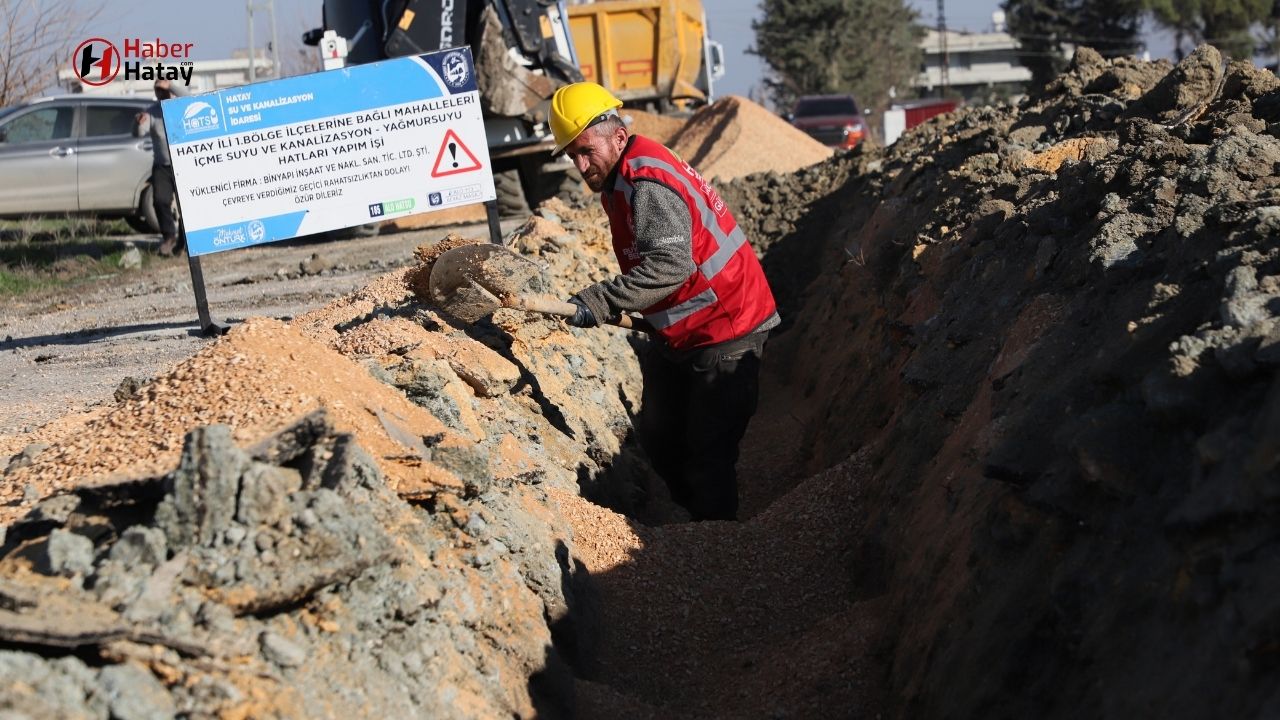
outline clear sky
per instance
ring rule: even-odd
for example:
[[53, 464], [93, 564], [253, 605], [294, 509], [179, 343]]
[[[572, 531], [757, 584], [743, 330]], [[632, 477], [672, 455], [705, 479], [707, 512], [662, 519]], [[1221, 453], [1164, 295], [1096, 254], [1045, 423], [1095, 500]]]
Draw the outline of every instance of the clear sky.
[[[81, 8], [103, 7], [92, 31], [109, 39], [132, 37], [170, 42], [190, 42], [194, 44], [193, 59], [218, 59], [230, 57], [232, 50], [247, 47], [247, 3], [242, 0], [197, 3], [177, 2], [173, 0], [72, 0]], [[724, 45], [726, 53], [726, 74], [716, 87], [716, 95], [733, 94], [745, 95], [760, 82], [764, 67], [759, 58], [744, 51], [755, 41], [749, 23], [759, 12], [759, 2], [755, 0], [703, 0], [712, 37]], [[296, 47], [302, 31], [319, 25], [322, 3], [318, 0], [276, 0], [276, 22], [282, 48]], [[947, 0], [945, 11], [949, 28], [981, 31], [990, 29], [992, 12], [999, 8], [1001, 0]], [[256, 44], [264, 46], [271, 33], [264, 0], [257, 0]], [[909, 5], [918, 11], [923, 22], [929, 25], [936, 24], [937, 0], [908, 0]], [[1171, 50], [1167, 37], [1154, 36], [1147, 39], [1153, 57], [1170, 56]]]

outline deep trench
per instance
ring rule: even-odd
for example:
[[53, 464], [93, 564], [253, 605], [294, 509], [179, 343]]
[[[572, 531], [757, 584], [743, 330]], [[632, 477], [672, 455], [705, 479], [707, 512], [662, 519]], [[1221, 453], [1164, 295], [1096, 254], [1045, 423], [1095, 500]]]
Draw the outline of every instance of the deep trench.
[[[324, 501], [326, 524], [276, 533], [280, 542], [347, 548], [353, 533], [405, 551], [364, 571], [352, 552], [344, 580], [335, 583], [319, 555], [293, 571], [320, 584], [272, 603], [273, 616], [211, 614], [197, 625], [212, 638], [279, 633], [312, 609], [343, 621], [269, 660], [294, 675], [259, 687], [292, 701], [301, 689], [327, 702], [356, 687], [363, 705], [474, 718], [502, 708], [520, 716], [601, 718], [1280, 717], [1280, 375], [1280, 185], [1280, 80], [1202, 48], [1176, 69], [1080, 51], [1068, 75], [1025, 107], [970, 109], [908, 135], [887, 154], [860, 151], [796, 175], [751, 178], [724, 193], [761, 249], [785, 322], [765, 350], [761, 403], [741, 446], [741, 523], [690, 523], [669, 503], [632, 437], [610, 458], [611, 414], [574, 437], [575, 418], [555, 404], [634, 409], [623, 391], [586, 395], [561, 355], [584, 348], [617, 356], [622, 341], [569, 335], [559, 346], [546, 328], [523, 324], [525, 351], [506, 358], [524, 382], [497, 394], [506, 403], [521, 391], [525, 437], [573, 460], [559, 477], [513, 474], [498, 488], [464, 447], [433, 455], [472, 483], [425, 504], [395, 495], [371, 459], [339, 463], [341, 493], [281, 485], [251, 521], [235, 519], [224, 502], [210, 517], [257, 531], [293, 517], [291, 502]], [[48, 535], [57, 524], [100, 535], [103, 515], [160, 535], [150, 499], [123, 485], [138, 507], [88, 504], [6, 534], [10, 545]], [[566, 518], [530, 503], [545, 501], [626, 546], [624, 560], [587, 572], [591, 536], [563, 542]], [[180, 546], [210, 558], [248, 552], [253, 588], [271, 592], [281, 575], [244, 533], [231, 545]], [[267, 358], [280, 342], [306, 354], [312, 344], [278, 322], [249, 322]], [[194, 631], [213, 580], [199, 580], [167, 597]], [[94, 557], [96, 575], [135, 585], [158, 575]], [[368, 368], [318, 354], [371, 397]], [[1179, 104], [1197, 76], [1210, 93], [1193, 118]], [[9, 673], [54, 667], [29, 654], [0, 656]], [[97, 676], [76, 671], [70, 696], [92, 699]], [[422, 647], [450, 657], [449, 672], [424, 672]], [[215, 470], [240, 454], [224, 439], [204, 467]], [[481, 703], [462, 707], [426, 691], [470, 691]], [[186, 701], [224, 705], [179, 683], [171, 690]], [[57, 636], [76, 625], [56, 617], [47, 632]], [[205, 477], [189, 469], [173, 476], [187, 485]], [[189, 532], [170, 512], [162, 525]], [[248, 475], [219, 479], [243, 489]], [[315, 663], [289, 659], [310, 648]]]

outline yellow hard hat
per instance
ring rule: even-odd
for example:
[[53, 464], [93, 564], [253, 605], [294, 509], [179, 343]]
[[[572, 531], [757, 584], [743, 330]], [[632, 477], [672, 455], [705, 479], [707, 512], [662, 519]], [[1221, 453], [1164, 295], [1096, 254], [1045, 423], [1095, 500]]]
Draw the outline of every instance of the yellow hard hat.
[[606, 89], [598, 84], [590, 82], [581, 82], [564, 86], [557, 90], [552, 98], [550, 123], [556, 142], [553, 154], [558, 155], [588, 127], [600, 121], [623, 104]]

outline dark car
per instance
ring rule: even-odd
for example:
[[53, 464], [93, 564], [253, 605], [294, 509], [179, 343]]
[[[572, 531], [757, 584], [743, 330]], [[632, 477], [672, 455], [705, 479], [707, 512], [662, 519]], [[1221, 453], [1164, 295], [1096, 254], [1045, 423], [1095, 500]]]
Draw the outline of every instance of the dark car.
[[853, 148], [865, 138], [866, 125], [857, 103], [852, 95], [839, 94], [835, 95], [818, 95], [801, 97], [787, 117], [793, 125], [825, 145], [838, 148]]
[[47, 214], [92, 214], [107, 217], [123, 217], [138, 232], [159, 232], [151, 198], [150, 177], [152, 158], [151, 139], [132, 135], [137, 115], [154, 101], [141, 98], [80, 95], [40, 98], [0, 111], [0, 219]]

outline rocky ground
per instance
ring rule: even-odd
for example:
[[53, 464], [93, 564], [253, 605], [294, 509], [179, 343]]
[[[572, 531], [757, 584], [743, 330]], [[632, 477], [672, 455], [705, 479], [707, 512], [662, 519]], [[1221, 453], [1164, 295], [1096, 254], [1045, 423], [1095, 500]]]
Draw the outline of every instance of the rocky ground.
[[[458, 322], [413, 292], [438, 249], [426, 240], [414, 260], [382, 268], [323, 306], [239, 322], [226, 337], [191, 348], [87, 412], [23, 416], [32, 430], [7, 433], [0, 582], [0, 708], [33, 717], [690, 717], [1268, 717], [1279, 712], [1276, 505], [1280, 480], [1280, 80], [1202, 47], [1177, 66], [1079, 53], [1066, 75], [1018, 107], [970, 108], [929, 122], [886, 151], [864, 148], [803, 169], [746, 176], [721, 187], [763, 257], [786, 320], [766, 352], [762, 404], [742, 446], [742, 523], [689, 523], [668, 500], [629, 431], [641, 408], [636, 351], [646, 340], [615, 329], [580, 330], [506, 309], [475, 325]], [[509, 235], [509, 244], [542, 266], [542, 290], [561, 297], [612, 267], [601, 213], [586, 205], [553, 201]], [[764, 124], [725, 137], [754, 137], [777, 118], [721, 109], [724, 115]]]
[[[111, 400], [118, 385], [129, 376], [140, 382], [191, 354], [208, 341], [200, 335], [190, 271], [186, 259], [153, 259], [146, 272], [122, 272], [115, 277], [79, 285], [69, 291], [44, 292], [7, 301], [0, 309], [0, 436], [29, 431], [72, 410]], [[410, 263], [415, 246], [442, 237], [448, 230], [427, 229], [347, 239], [300, 241], [203, 256], [201, 264], [213, 320], [233, 324], [251, 316], [289, 318], [358, 289], [387, 270]], [[157, 242], [151, 237], [133, 239], [142, 252], [152, 252]], [[469, 234], [484, 234], [482, 224], [457, 228]]]

